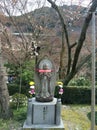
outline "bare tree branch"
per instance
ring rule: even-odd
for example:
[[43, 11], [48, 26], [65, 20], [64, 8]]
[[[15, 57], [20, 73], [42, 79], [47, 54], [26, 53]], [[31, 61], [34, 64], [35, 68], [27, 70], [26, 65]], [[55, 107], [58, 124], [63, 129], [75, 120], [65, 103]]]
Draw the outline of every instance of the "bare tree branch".
[[[64, 37], [65, 34], [65, 38], [66, 38], [67, 48], [68, 48], [68, 65], [67, 66], [68, 66], [68, 69], [67, 69], [67, 75], [69, 72], [70, 71], [70, 66], [71, 66], [71, 48], [70, 48], [69, 38], [68, 38], [68, 31], [67, 30], [66, 24], [64, 22], [63, 16], [61, 14], [57, 5], [55, 4], [55, 2], [53, 2], [52, 0], [47, 0], [48, 2], [51, 3], [52, 6], [56, 11], [58, 14], [61, 22], [61, 25], [62, 25], [62, 34], [64, 34], [64, 35], [61, 36]], [[64, 44], [64, 42], [62, 41], [62, 44]], [[65, 45], [62, 45], [62, 47]], [[63, 38], [64, 39], [64, 38]]]
[[86, 33], [90, 22], [92, 18], [92, 13], [96, 10], [97, 4], [97, 0], [93, 0], [91, 7], [88, 13], [86, 18], [85, 19], [82, 29], [78, 42], [75, 53], [72, 67], [72, 71], [73, 73], [76, 69], [77, 62], [80, 54], [80, 52], [82, 48], [84, 41], [86, 37]]

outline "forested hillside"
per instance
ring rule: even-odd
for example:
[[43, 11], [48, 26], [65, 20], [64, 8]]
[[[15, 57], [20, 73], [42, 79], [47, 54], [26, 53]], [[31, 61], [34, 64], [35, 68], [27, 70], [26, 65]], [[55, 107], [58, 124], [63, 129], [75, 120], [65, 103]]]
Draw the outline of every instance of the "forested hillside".
[[[44, 8], [36, 9], [33, 11], [26, 14], [23, 14], [19, 16], [13, 16], [13, 19], [15, 19], [18, 26], [19, 27], [21, 27], [22, 31], [25, 32], [30, 32], [34, 31], [35, 28], [34, 23], [35, 25], [34, 21], [35, 22], [40, 25], [40, 26], [44, 28], [45, 27], [49, 29], [59, 28], [60, 24], [60, 22], [58, 16], [53, 8], [47, 7], [42, 7]], [[66, 20], [67, 26], [71, 26], [71, 28], [75, 31], [79, 31], [80, 27], [82, 24], [83, 19], [86, 13], [86, 8], [77, 6], [75, 5], [69, 6], [65, 5], [61, 7], [59, 7], [62, 11], [64, 18], [65, 22]], [[7, 17], [6, 22], [5, 20], [5, 25], [11, 29], [12, 29], [12, 32], [18, 32], [18, 31], [15, 27], [10, 19], [10, 17]], [[79, 14], [79, 16], [75, 15], [79, 12], [76, 11], [80, 11]], [[61, 33], [57, 32], [57, 36], [58, 35]], [[28, 20], [28, 19], [30, 19], [29, 23]], [[33, 26], [30, 24], [33, 23]]]

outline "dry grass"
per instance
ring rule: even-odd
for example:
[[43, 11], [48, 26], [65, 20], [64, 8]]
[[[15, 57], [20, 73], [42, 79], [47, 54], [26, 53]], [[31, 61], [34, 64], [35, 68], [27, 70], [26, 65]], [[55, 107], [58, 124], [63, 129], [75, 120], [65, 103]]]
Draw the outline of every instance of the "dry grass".
[[[62, 118], [64, 122], [64, 125], [66, 129], [64, 130], [90, 130], [91, 126], [90, 114], [91, 112], [90, 106], [81, 106], [75, 105], [77, 106], [72, 105], [74, 106], [62, 106]], [[95, 126], [95, 129], [97, 130], [97, 126]], [[96, 117], [97, 119], [97, 116]], [[97, 122], [96, 123], [97, 125]]]

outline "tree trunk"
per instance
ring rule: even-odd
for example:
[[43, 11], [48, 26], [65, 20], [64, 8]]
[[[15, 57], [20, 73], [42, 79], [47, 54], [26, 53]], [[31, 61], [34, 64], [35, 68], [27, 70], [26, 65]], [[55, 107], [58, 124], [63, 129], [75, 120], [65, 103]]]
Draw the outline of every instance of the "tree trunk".
[[7, 86], [4, 79], [4, 75], [3, 70], [2, 72], [0, 67], [0, 110], [1, 108], [0, 112], [0, 116], [5, 119], [5, 118], [9, 118], [10, 117], [9, 104], [9, 96], [7, 88]]
[[0, 117], [3, 117], [1, 118], [6, 119], [10, 117], [11, 115], [11, 114], [9, 106], [9, 95], [7, 87], [5, 78], [5, 74], [4, 70], [5, 70], [2, 59], [1, 46], [1, 36], [0, 38]]

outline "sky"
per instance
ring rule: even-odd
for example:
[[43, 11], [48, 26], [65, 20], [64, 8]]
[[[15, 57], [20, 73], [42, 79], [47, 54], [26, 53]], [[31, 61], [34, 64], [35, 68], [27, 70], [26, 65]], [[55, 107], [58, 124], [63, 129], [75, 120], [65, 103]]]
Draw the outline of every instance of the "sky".
[[[56, 0], [56, 3], [59, 5], [67, 4], [68, 5], [74, 4], [77, 5], [85, 6], [85, 7], [89, 4], [91, 0]], [[46, 4], [46, 6], [50, 6], [50, 4], [46, 1], [48, 0], [41, 0], [41, 3], [40, 0], [33, 0], [33, 4], [35, 7], [33, 8], [36, 8], [38, 4], [40, 7], [40, 5], [43, 6], [41, 5]], [[32, 5], [32, 0], [28, 0], [29, 2], [28, 7], [30, 8]]]
[[[11, 9], [11, 4], [13, 4], [9, 1], [11, 0], [6, 0], [8, 4], [8, 10], [10, 11], [11, 15], [21, 15], [21, 12], [24, 13], [27, 12], [25, 13], [32, 11], [37, 8], [43, 7], [45, 4], [45, 6], [49, 6], [50, 8], [51, 4], [48, 2], [46, 1], [48, 0], [21, 0], [22, 3], [20, 5], [19, 1], [16, 5], [15, 3], [14, 10], [12, 7]], [[92, 0], [52, 0], [57, 2], [56, 3], [56, 4], [61, 6], [64, 5], [77, 5], [87, 7], [91, 1]], [[24, 10], [21, 5], [24, 5], [24, 8], [27, 10], [24, 12], [22, 11]], [[4, 0], [0, 0], [2, 1]]]
[[[67, 5], [77, 5], [87, 7], [91, 1], [92, 0], [56, 0], [56, 4], [61, 6], [66, 4]], [[50, 7], [52, 5], [48, 2], [46, 1], [48, 0], [35, 0], [31, 1], [33, 0], [28, 0], [29, 2], [27, 8], [28, 10], [32, 10], [32, 4], [33, 6], [33, 10], [39, 7], [41, 7], [45, 5]], [[53, 1], [54, 1], [55, 0], [53, 0]]]

